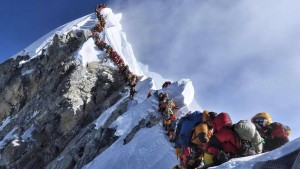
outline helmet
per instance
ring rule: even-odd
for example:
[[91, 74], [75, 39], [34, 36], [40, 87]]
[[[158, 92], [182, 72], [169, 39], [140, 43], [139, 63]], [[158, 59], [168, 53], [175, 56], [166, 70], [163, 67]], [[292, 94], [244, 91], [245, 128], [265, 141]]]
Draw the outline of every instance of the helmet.
[[289, 126], [284, 125], [284, 131], [287, 136], [289, 136], [291, 134], [291, 130]]
[[208, 113], [209, 115], [209, 119], [212, 120], [217, 116], [217, 113], [216, 112], [212, 112], [212, 111]]
[[257, 114], [251, 119], [252, 123], [266, 123], [266, 125], [268, 125], [272, 123], [272, 121], [271, 117], [268, 113], [264, 112], [261, 112]]
[[207, 121], [212, 120], [217, 116], [217, 113], [215, 112], [210, 111], [206, 110], [204, 110], [203, 112], [203, 116], [202, 114], [203, 121]]
[[203, 121], [208, 121], [209, 119], [209, 113], [208, 115], [209, 111], [208, 110], [204, 110], [202, 113], [202, 117]]

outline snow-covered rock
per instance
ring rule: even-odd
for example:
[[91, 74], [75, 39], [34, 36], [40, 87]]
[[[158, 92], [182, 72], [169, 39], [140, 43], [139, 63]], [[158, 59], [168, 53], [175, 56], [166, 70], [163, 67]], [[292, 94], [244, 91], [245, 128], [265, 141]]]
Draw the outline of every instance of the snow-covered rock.
[[[157, 169], [168, 169], [177, 164], [177, 158], [174, 153], [174, 145], [170, 143], [162, 128], [160, 113], [157, 111], [158, 107], [157, 94], [161, 92], [167, 92], [171, 98], [180, 109], [176, 113], [180, 118], [193, 109], [201, 110], [200, 106], [194, 100], [194, 88], [191, 80], [185, 79], [174, 81], [166, 88], [160, 88], [163, 82], [169, 80], [154, 72], [150, 72], [146, 64], [138, 63], [133, 53], [133, 49], [128, 41], [120, 23], [122, 15], [113, 13], [111, 9], [106, 8], [101, 11], [106, 21], [106, 26], [103, 32], [97, 34], [118, 53], [133, 72], [139, 76], [140, 80], [136, 87], [137, 93], [132, 100], [128, 98], [129, 90], [124, 79], [119, 73], [117, 67], [94, 43], [90, 30], [98, 22], [95, 14], [88, 15], [66, 24], [50, 32], [13, 57], [0, 65], [0, 124], [0, 168], [45, 168], [49, 169], [76, 168], [96, 169], [103, 168], [109, 168], [138, 169], [142, 168]], [[245, 167], [259, 161], [281, 156], [299, 147], [299, 138], [278, 150], [257, 156], [233, 160], [219, 167]], [[152, 97], [146, 98], [149, 91], [155, 93]], [[247, 160], [246, 165], [242, 164]]]

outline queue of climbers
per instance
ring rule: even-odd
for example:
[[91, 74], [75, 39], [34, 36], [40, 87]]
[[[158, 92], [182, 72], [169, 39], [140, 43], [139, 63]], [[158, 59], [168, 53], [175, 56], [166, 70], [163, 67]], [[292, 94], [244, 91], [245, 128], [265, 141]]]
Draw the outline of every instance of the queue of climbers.
[[95, 45], [102, 51], [106, 50], [105, 51], [107, 55], [117, 66], [121, 75], [123, 76], [126, 82], [130, 89], [130, 93], [129, 97], [132, 99], [137, 92], [135, 88], [136, 85], [138, 81], [138, 77], [134, 73], [129, 70], [129, 66], [125, 64], [124, 60], [121, 57], [115, 50], [102, 39], [98, 36], [98, 33], [102, 32], [105, 28], [106, 22], [104, 17], [101, 13], [102, 9], [106, 8], [106, 4], [99, 4], [101, 5], [97, 5], [95, 10], [97, 18], [99, 22], [92, 28], [91, 33], [92, 31], [92, 36], [95, 42]]
[[[175, 143], [175, 152], [178, 158], [179, 162], [173, 169], [189, 169], [200, 168], [204, 169], [213, 166], [221, 164], [233, 158], [249, 156], [273, 150], [283, 145], [289, 141], [288, 137], [292, 130], [287, 126], [278, 122], [273, 122], [270, 115], [266, 112], [262, 112], [255, 115], [251, 120], [241, 120], [237, 123], [233, 124], [228, 113], [223, 112], [218, 113], [209, 110], [189, 112], [184, 117], [176, 118], [176, 111], [178, 108], [170, 98], [167, 93], [157, 93], [154, 95], [158, 97], [158, 111], [162, 116], [162, 123], [170, 142]], [[98, 21], [99, 21], [91, 31], [96, 45], [101, 51], [105, 50], [110, 59], [118, 66], [120, 74], [122, 75], [130, 88], [130, 98], [132, 98], [136, 92], [135, 87], [138, 81], [137, 76], [129, 70], [129, 67], [115, 50], [97, 35], [105, 29], [106, 22], [104, 17], [101, 13], [102, 9], [106, 8], [106, 4], [101, 4], [96, 6], [95, 10]], [[172, 82], [167, 81], [162, 85], [162, 89], [168, 87]], [[153, 96], [152, 92], [149, 92], [147, 98]]]
[[[286, 125], [277, 122], [273, 122], [270, 115], [265, 112], [257, 113], [251, 120], [241, 120], [233, 125], [229, 114], [224, 112], [218, 113], [212, 111], [204, 110], [203, 112], [197, 111], [187, 113], [184, 117], [177, 118], [176, 113], [172, 112], [178, 108], [168, 96], [168, 93], [160, 93], [155, 95], [158, 97], [158, 112], [160, 112], [162, 116], [162, 122], [164, 129], [169, 137], [169, 141], [175, 143], [175, 152], [179, 162], [173, 169], [204, 169], [213, 166], [219, 165], [233, 158], [243, 157], [258, 154], [276, 149], [288, 142], [291, 129]], [[163, 84], [162, 88], [168, 87], [171, 83], [167, 82]], [[149, 92], [147, 97], [151, 97], [153, 92]]]

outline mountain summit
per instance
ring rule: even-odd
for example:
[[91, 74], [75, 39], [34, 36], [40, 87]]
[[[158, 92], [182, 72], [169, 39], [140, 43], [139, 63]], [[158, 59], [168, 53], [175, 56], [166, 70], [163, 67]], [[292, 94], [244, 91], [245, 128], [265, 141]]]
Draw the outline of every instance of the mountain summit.
[[[156, 90], [155, 86], [160, 85], [163, 80], [158, 74], [147, 72], [147, 68], [136, 61], [131, 46], [127, 41], [120, 22], [122, 15], [113, 13], [111, 9], [105, 8], [101, 12], [105, 19], [106, 23], [104, 30], [98, 35], [117, 52], [131, 71], [139, 77], [136, 89], [137, 93], [132, 100], [128, 98], [129, 94], [129, 89], [124, 78], [120, 74], [117, 65], [102, 51], [95, 45], [91, 30], [96, 24], [98, 20], [95, 14], [88, 15], [59, 27], [41, 38], [10, 59], [0, 65], [0, 95], [1, 99], [0, 106], [0, 140], [0, 166], [8, 168], [82, 168], [94, 159], [101, 159], [101, 165], [95, 168], [124, 168], [124, 164], [130, 159], [134, 159], [135, 163], [129, 164], [125, 168], [169, 168], [175, 164], [177, 160], [173, 152], [173, 148], [164, 135], [159, 122], [161, 118], [157, 111], [157, 100], [155, 96], [147, 98], [147, 92]], [[191, 80], [181, 80], [173, 83], [169, 88], [163, 90], [170, 93], [170, 97], [183, 109], [188, 109], [188, 105], [192, 102], [194, 91]], [[153, 80], [147, 74], [153, 75], [157, 80]], [[94, 166], [93, 162], [85, 167]], [[152, 158], [153, 162], [146, 161]]]
[[[149, 72], [147, 66], [137, 61], [122, 29], [120, 22], [122, 15], [113, 13], [110, 8], [105, 8], [100, 12], [105, 20], [105, 26], [98, 36], [117, 53], [129, 70], [135, 74], [139, 80], [135, 87], [136, 93], [133, 98], [129, 98], [130, 92], [126, 78], [120, 74], [119, 66], [102, 50], [95, 44], [95, 40], [92, 30], [97, 23], [99, 18], [93, 13], [66, 24], [47, 34], [13, 57], [0, 65], [0, 168], [29, 168], [64, 169], [68, 168], [105, 169], [111, 168], [138, 169], [142, 168], [163, 169], [171, 168], [178, 163], [177, 158], [174, 153], [174, 146], [164, 133], [161, 122], [161, 114], [157, 111], [158, 107], [157, 94], [167, 92], [178, 107], [177, 116], [183, 116], [194, 108], [202, 110], [194, 101], [194, 90], [192, 82], [188, 79], [183, 79], [174, 82], [166, 88], [159, 88], [165, 80], [157, 73]], [[222, 165], [228, 168], [253, 166], [256, 161], [264, 161], [276, 158], [299, 149], [299, 138], [279, 149], [262, 155], [245, 158], [253, 163], [246, 163], [240, 158]], [[153, 96], [146, 98], [149, 91], [154, 92]]]

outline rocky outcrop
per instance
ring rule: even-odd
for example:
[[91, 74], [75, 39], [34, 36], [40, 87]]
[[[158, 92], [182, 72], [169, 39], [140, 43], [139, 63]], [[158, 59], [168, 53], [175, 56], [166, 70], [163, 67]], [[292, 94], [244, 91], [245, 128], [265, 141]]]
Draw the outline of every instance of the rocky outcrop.
[[143, 117], [143, 119], [139, 121], [138, 125], [135, 126], [131, 131], [125, 138], [123, 141], [123, 143], [124, 145], [131, 141], [136, 133], [142, 128], [150, 128], [158, 124], [161, 119], [160, 117], [153, 116], [149, 116], [149, 117], [145, 119]]
[[[80, 168], [89, 162], [97, 155], [103, 151], [119, 137], [114, 135], [115, 129], [106, 128], [95, 129], [93, 122], [99, 115], [118, 101], [128, 90], [124, 90], [125, 82], [116, 69], [105, 66], [97, 62], [90, 63], [85, 66], [76, 63], [71, 54], [78, 49], [87, 39], [89, 35], [82, 31], [77, 32], [71, 32], [63, 36], [55, 35], [52, 43], [43, 54], [32, 58], [28, 56], [19, 56], [14, 59], [10, 59], [0, 65], [0, 120], [3, 121], [1, 125], [0, 139], [2, 147], [0, 147], [0, 166], [6, 168]], [[115, 115], [111, 120], [116, 118], [125, 111], [127, 102], [124, 102], [123, 106]], [[10, 122], [4, 124], [5, 119]]]

